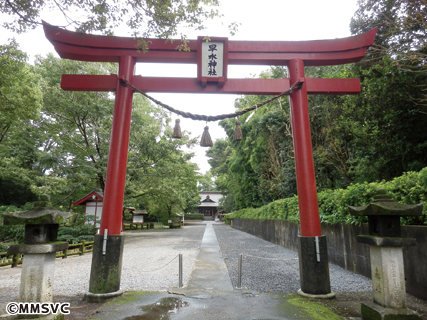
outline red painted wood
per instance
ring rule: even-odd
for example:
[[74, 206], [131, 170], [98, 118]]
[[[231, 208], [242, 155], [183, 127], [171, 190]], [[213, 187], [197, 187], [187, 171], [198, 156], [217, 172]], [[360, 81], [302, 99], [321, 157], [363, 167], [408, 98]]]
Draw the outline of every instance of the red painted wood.
[[[228, 94], [263, 95], [276, 95], [282, 93], [290, 88], [290, 82], [288, 78], [280, 79], [228, 79], [222, 88], [215, 85], [211, 86], [202, 87], [199, 83], [196, 78], [172, 78], [150, 77], [134, 76], [132, 81], [134, 86], [144, 92], [193, 93]], [[61, 85], [62, 89], [69, 91], [107, 91], [114, 92], [116, 88], [117, 75], [63, 75]], [[305, 82], [308, 94], [356, 94], [360, 92], [360, 79], [327, 79], [305, 78]]]
[[[374, 41], [376, 29], [360, 35], [339, 39], [304, 41], [228, 41], [228, 64], [267, 65], [285, 65], [293, 58], [299, 58], [304, 60], [305, 66], [316, 65], [331, 65], [349, 63], [358, 61], [364, 57], [366, 50]], [[137, 62], [191, 63], [197, 63], [197, 40], [189, 40], [188, 45], [190, 52], [175, 50], [180, 43], [180, 39], [167, 42], [157, 39], [147, 39], [150, 50], [145, 53], [137, 51], [137, 39], [126, 37], [117, 37], [83, 34], [69, 31], [44, 23], [45, 35], [54, 46], [59, 55], [64, 58], [83, 61], [110, 62], [117, 62], [120, 56], [129, 55], [135, 58]]]
[[341, 79], [335, 78], [323, 79], [306, 77], [305, 80], [305, 84], [307, 88], [307, 94], [320, 94], [324, 95], [341, 94], [355, 94], [360, 93], [360, 79], [356, 78], [351, 78]]
[[[104, 234], [104, 229], [108, 229], [108, 235], [120, 235], [121, 231], [122, 214], [126, 175], [127, 160], [132, 110], [132, 102], [133, 92], [131, 88], [127, 86], [123, 86], [119, 81], [116, 81], [116, 96], [114, 109], [108, 162], [107, 166], [106, 185], [104, 193], [104, 205], [100, 228], [100, 234]], [[134, 73], [135, 61], [131, 56], [125, 56], [120, 58], [119, 67], [119, 73], [118, 78], [125, 78], [131, 81]]]
[[66, 91], [90, 91], [111, 92], [115, 92], [117, 85], [118, 78], [117, 75], [75, 75], [63, 74], [61, 80], [61, 88]]
[[156, 39], [148, 39], [150, 51], [144, 53], [137, 50], [137, 40], [132, 38], [90, 35], [67, 31], [47, 24], [43, 22], [45, 34], [62, 58], [85, 61], [106, 62], [119, 62], [119, 76], [64, 75], [61, 86], [66, 90], [115, 91], [116, 96], [110, 145], [104, 212], [101, 224], [101, 235], [106, 228], [109, 234], [120, 234], [123, 201], [132, 104], [132, 88], [121, 85], [118, 79], [126, 78], [139, 89], [149, 92], [235, 93], [240, 94], [278, 94], [288, 89], [290, 84], [300, 81], [305, 83], [302, 88], [293, 92], [290, 97], [298, 192], [302, 236], [320, 236], [321, 232], [319, 216], [308, 110], [307, 94], [340, 94], [359, 93], [360, 84], [358, 79], [317, 79], [305, 78], [304, 66], [336, 65], [360, 61], [365, 56], [366, 50], [374, 41], [376, 29], [360, 35], [341, 39], [306, 41], [228, 41], [228, 64], [255, 65], [288, 65], [290, 79], [228, 79], [223, 86], [209, 85], [202, 87], [196, 79], [182, 78], [160, 78], [133, 76], [135, 62], [197, 63], [197, 40], [189, 40], [190, 52], [176, 51], [180, 41], [168, 42]]
[[[196, 52], [165, 51], [149, 51], [145, 53], [139, 53], [134, 49], [110, 49], [72, 46], [68, 44], [54, 42], [55, 49], [62, 58], [74, 60], [96, 62], [118, 62], [119, 57], [123, 54], [133, 56], [137, 62], [154, 63], [184, 63], [193, 64], [197, 63], [197, 56]], [[291, 59], [295, 57], [295, 53], [280, 52], [276, 53], [262, 52], [228, 52], [228, 65], [286, 65]], [[333, 52], [308, 53], [304, 52], [298, 53], [298, 57], [302, 59], [306, 62], [306, 66], [321, 66], [343, 64], [357, 62], [366, 55], [366, 48], [360, 48], [351, 51]]]
[[344, 64], [356, 62], [360, 61], [366, 55], [366, 48], [359, 48], [351, 51], [333, 52], [327, 52], [311, 53], [307, 52], [293, 53], [281, 52], [275, 53], [261, 52], [257, 53], [251, 52], [229, 52], [229, 64], [240, 65], [287, 65], [290, 60], [296, 57], [304, 60], [306, 66], [322, 66]]
[[[327, 52], [352, 50], [363, 47], [369, 47], [373, 43], [376, 33], [377, 27], [363, 34], [345, 38], [336, 39], [301, 41], [229, 41], [229, 52], [287, 52], [291, 53], [312, 52]], [[117, 37], [87, 34], [69, 31], [49, 24], [43, 21], [43, 25], [46, 37], [51, 41], [67, 43], [81, 47], [91, 47], [125, 49], [134, 49], [137, 43], [137, 39], [130, 37]], [[166, 41], [161, 39], [147, 39], [150, 50], [160, 51], [158, 50], [175, 51], [181, 43], [180, 39]], [[197, 47], [197, 40], [188, 40], [187, 44], [191, 51], [196, 51]]]
[[[321, 236], [321, 227], [318, 206], [317, 193], [312, 150], [312, 144], [308, 108], [307, 91], [307, 87], [303, 86], [300, 90], [296, 90], [290, 95], [291, 115], [293, 139], [297, 184], [301, 236]], [[290, 81], [294, 82], [305, 77], [304, 70], [304, 62], [300, 59], [294, 59], [289, 62], [288, 68]]]

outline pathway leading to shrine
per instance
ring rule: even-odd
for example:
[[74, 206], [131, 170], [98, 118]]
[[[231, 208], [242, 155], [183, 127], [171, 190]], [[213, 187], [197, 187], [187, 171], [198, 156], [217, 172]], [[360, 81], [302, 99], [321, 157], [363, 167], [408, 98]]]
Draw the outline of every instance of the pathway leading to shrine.
[[199, 253], [196, 259], [194, 268], [190, 277], [189, 283], [186, 288], [187, 294], [189, 293], [193, 296], [206, 293], [233, 292], [233, 287], [231, 283], [228, 271], [223, 259], [218, 241], [212, 223], [208, 221], [201, 244]]

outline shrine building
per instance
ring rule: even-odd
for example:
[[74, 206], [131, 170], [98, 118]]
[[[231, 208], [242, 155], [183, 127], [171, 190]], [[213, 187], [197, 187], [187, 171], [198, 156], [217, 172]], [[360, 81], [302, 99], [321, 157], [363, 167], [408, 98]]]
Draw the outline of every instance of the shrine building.
[[95, 189], [82, 198], [74, 202], [72, 206], [82, 205], [86, 206], [84, 211], [86, 215], [93, 216], [93, 220], [91, 222], [98, 230], [100, 227], [100, 222], [102, 215], [104, 196], [102, 190]]
[[199, 206], [195, 211], [194, 213], [204, 214], [204, 219], [207, 220], [213, 220], [215, 219], [215, 215], [218, 211], [219, 201], [222, 197], [223, 196], [220, 192], [208, 191], [199, 191], [199, 194], [201, 198], [201, 202]]

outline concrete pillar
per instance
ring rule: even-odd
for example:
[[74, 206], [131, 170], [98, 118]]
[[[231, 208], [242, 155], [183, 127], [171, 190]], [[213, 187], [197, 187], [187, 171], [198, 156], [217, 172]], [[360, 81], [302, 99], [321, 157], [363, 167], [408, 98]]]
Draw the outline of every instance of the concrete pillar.
[[301, 289], [297, 292], [301, 295], [306, 297], [321, 298], [332, 298], [336, 296], [332, 291], [331, 293], [327, 249], [326, 236], [312, 237], [308, 237], [298, 236], [298, 251], [299, 257], [300, 277]]
[[101, 302], [109, 298], [120, 295], [124, 292], [120, 288], [121, 273], [122, 267], [122, 260], [124, 244], [124, 237], [120, 235], [108, 236], [104, 246], [104, 235], [96, 235], [94, 241], [91, 273], [90, 278], [89, 292], [86, 293], [84, 299], [89, 302]]

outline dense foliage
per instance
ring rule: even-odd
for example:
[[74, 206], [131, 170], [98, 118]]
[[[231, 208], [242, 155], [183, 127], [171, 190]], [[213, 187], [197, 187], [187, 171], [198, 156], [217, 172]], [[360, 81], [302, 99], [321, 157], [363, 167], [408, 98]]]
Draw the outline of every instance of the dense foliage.
[[[347, 206], [360, 206], [365, 205], [372, 201], [375, 193], [378, 188], [384, 188], [394, 200], [400, 203], [410, 205], [421, 203], [427, 203], [427, 167], [419, 172], [408, 172], [401, 176], [389, 181], [354, 184], [344, 189], [326, 190], [318, 193], [319, 210], [321, 222], [329, 224], [338, 223], [347, 223], [351, 224], [365, 222], [364, 218], [350, 216]], [[258, 208], [246, 208], [235, 212], [230, 216], [234, 218], [271, 219], [287, 220], [299, 223], [298, 202], [298, 196], [279, 200], [272, 202], [265, 206]], [[427, 225], [427, 206], [423, 206], [423, 215], [419, 217], [411, 217], [401, 218], [402, 224], [422, 224]]]
[[[361, 78], [362, 93], [351, 96], [309, 96], [309, 108], [317, 186], [319, 191], [347, 187], [351, 185], [390, 180], [408, 171], [419, 171], [427, 166], [427, 132], [424, 127], [427, 122], [426, 86], [427, 82], [426, 57], [426, 5], [424, 1], [362, 0], [351, 24], [351, 29], [354, 34], [365, 32], [375, 27], [379, 27], [374, 46], [368, 50], [367, 57], [357, 64], [327, 67], [306, 67], [306, 76], [320, 78]], [[247, 114], [238, 118], [242, 122], [243, 140], [239, 142], [233, 141], [234, 120], [220, 122], [227, 132], [228, 140], [216, 141], [213, 148], [207, 152], [218, 189], [226, 196], [223, 205], [229, 211], [246, 208], [257, 208], [276, 200], [294, 196], [296, 192], [292, 137], [290, 126], [289, 103], [285, 97], [259, 109], [251, 115]], [[241, 109], [263, 101], [268, 97], [246, 96], [236, 101], [235, 107]], [[276, 78], [286, 77], [286, 69], [276, 66], [263, 73], [259, 77]]]
[[92, 32], [99, 31], [105, 34], [113, 34], [113, 30], [125, 24], [128, 29], [133, 30], [135, 35], [146, 38], [152, 36], [163, 38], [169, 38], [178, 34], [178, 28], [189, 27], [195, 29], [203, 29], [203, 22], [207, 19], [219, 16], [216, 8], [219, 4], [217, 0], [199, 0], [143, 1], [116, 1], [70, 0], [66, 1], [44, 0], [31, 1], [27, 0], [0, 1], [0, 12], [7, 14], [11, 17], [10, 21], [6, 21], [1, 25], [5, 28], [18, 32], [24, 32], [35, 27], [41, 23], [40, 19], [46, 11], [52, 11], [62, 18], [62, 27], [71, 26], [80, 32]]
[[[1, 213], [8, 211], [28, 211], [27, 202], [35, 202], [40, 194], [49, 194], [53, 205], [60, 210], [82, 212], [83, 206], [73, 207], [72, 203], [95, 189], [104, 190], [114, 98], [111, 94], [102, 92], [66, 92], [60, 88], [61, 73], [84, 74], [108, 74], [117, 72], [114, 64], [84, 63], [56, 58], [52, 55], [37, 57], [35, 66], [27, 65], [24, 55], [13, 41], [5, 50], [14, 50], [16, 56], [2, 56], [1, 61], [7, 67], [14, 67], [18, 75], [23, 71], [23, 79], [28, 80], [20, 89], [16, 78], [6, 74], [0, 83], [2, 92], [0, 99], [0, 124], [4, 129], [0, 141], [0, 199]], [[162, 110], [152, 105], [140, 95], [134, 96], [124, 205], [146, 210], [156, 219], [168, 219], [176, 212], [191, 212], [199, 205], [197, 165], [191, 162], [193, 154], [181, 150], [183, 146], [192, 146], [197, 142], [184, 133], [182, 140], [171, 139], [172, 131], [169, 115]], [[59, 231], [60, 239], [75, 242], [92, 237], [96, 229], [84, 225], [85, 217], [81, 217]], [[22, 241], [22, 228], [0, 226], [0, 243], [12, 239]]]

